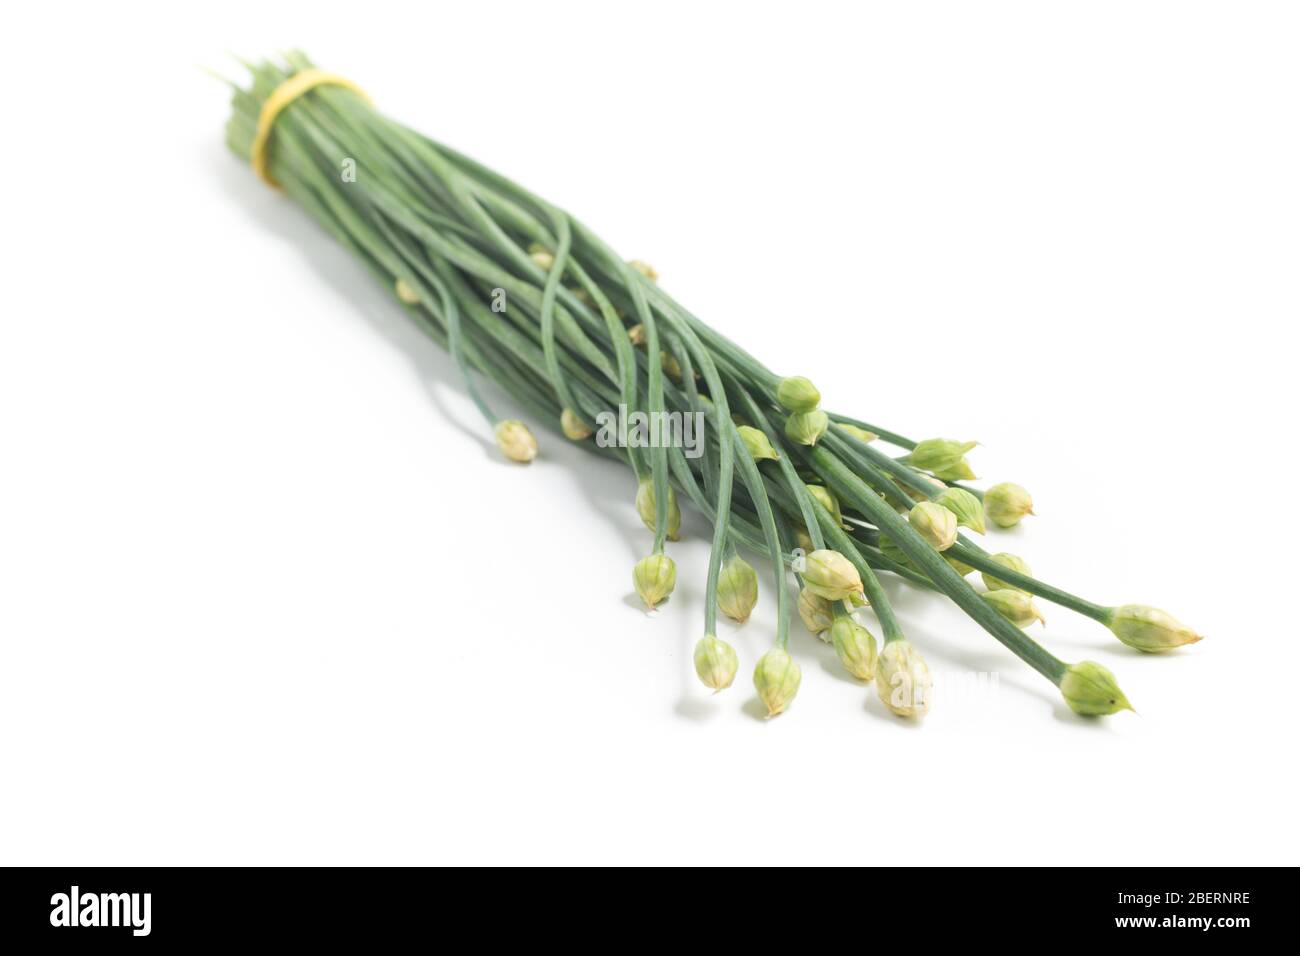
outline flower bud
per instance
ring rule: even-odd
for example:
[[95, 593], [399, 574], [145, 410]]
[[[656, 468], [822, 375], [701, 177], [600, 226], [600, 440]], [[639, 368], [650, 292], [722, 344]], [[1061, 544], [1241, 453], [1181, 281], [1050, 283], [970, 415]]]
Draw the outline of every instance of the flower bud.
[[851, 527], [844, 523], [839, 502], [829, 490], [820, 485], [809, 484], [805, 486], [816, 501], [830, 513], [836, 524], [843, 528]]
[[904, 460], [915, 468], [931, 472], [936, 478], [946, 481], [976, 478], [964, 456], [979, 443], [975, 442], [960, 442], [943, 439], [929, 439], [919, 443]]
[[744, 444], [750, 455], [755, 461], [768, 460], [777, 460], [779, 456], [766, 435], [762, 430], [746, 425], [740, 425], [737, 430]]
[[648, 556], [639, 561], [634, 567], [633, 578], [636, 591], [649, 609], [653, 609], [670, 596], [675, 586], [676, 574], [675, 564], [671, 558], [661, 553]]
[[1023, 487], [1009, 482], [1005, 482], [993, 486], [984, 495], [984, 508], [987, 516], [997, 527], [1008, 528], [1015, 526], [1024, 516], [1033, 514], [1031, 497]]
[[949, 487], [945, 483], [923, 472], [915, 472], [915, 477], [921, 483], [932, 487], [933, 491], [929, 493], [922, 491], [900, 481], [895, 477], [889, 477], [893, 484], [914, 502], [929, 501], [937, 493], [941, 493]]
[[644, 345], [646, 340], [645, 328], [642, 324], [638, 323], [628, 328], [628, 336], [633, 346], [640, 347]]
[[886, 643], [877, 656], [875, 673], [878, 696], [888, 709], [899, 716], [908, 717], [922, 717], [929, 711], [932, 682], [928, 667], [923, 658], [910, 642], [901, 639]]
[[926, 501], [915, 504], [908, 515], [909, 523], [926, 541], [940, 551], [945, 551], [957, 541], [957, 520], [953, 513], [935, 502]]
[[836, 619], [830, 631], [833, 646], [840, 661], [850, 674], [861, 681], [870, 682], [874, 677], [877, 654], [877, 643], [875, 637], [865, 628], [846, 615]]
[[738, 668], [738, 657], [732, 646], [712, 635], [708, 635], [696, 643], [693, 656], [696, 673], [705, 686], [717, 692], [731, 686]]
[[1101, 665], [1088, 660], [1069, 666], [1059, 686], [1061, 692], [1068, 705], [1075, 713], [1086, 716], [1100, 716], [1133, 709], [1120, 689], [1113, 674]]
[[800, 590], [798, 598], [798, 612], [809, 632], [827, 641], [827, 633], [835, 621], [832, 604], [824, 598], [805, 587]]
[[410, 305], [418, 304], [420, 301], [420, 297], [413, 287], [404, 280], [400, 278], [395, 281], [394, 288], [395, 293], [401, 302]]
[[1023, 591], [1012, 589], [1000, 589], [986, 592], [980, 596], [1009, 621], [1022, 629], [1028, 627], [1036, 621], [1046, 623], [1030, 595]]
[[561, 415], [561, 428], [565, 437], [573, 441], [582, 441], [590, 437], [593, 433], [592, 429], [571, 409], [565, 408]]
[[[635, 500], [636, 509], [646, 527], [653, 532], [656, 531], [656, 503], [653, 480], [647, 477], [639, 482]], [[679, 537], [681, 517], [674, 489], [668, 486], [668, 505], [667, 536], [669, 540], [676, 541]]]
[[965, 577], [971, 573], [975, 568], [951, 556], [951, 554], [946, 552], [941, 554], [946, 563], [961, 577]]
[[757, 602], [758, 594], [758, 581], [755, 569], [736, 554], [722, 566], [720, 570], [717, 594], [718, 606], [726, 615], [739, 623], [747, 621]]
[[1152, 607], [1140, 605], [1126, 605], [1112, 610], [1108, 625], [1117, 638], [1125, 644], [1141, 651], [1152, 653], [1161, 652], [1202, 640], [1201, 636], [1165, 612]]
[[875, 433], [857, 426], [844, 423], [835, 423], [835, 427], [849, 435], [855, 439], [864, 443], [869, 443], [876, 440], [879, 436]]
[[632, 269], [639, 273], [651, 282], [657, 282], [659, 278], [659, 274], [652, 266], [645, 262], [640, 260], [632, 260], [627, 263]]
[[494, 431], [498, 447], [507, 458], [513, 461], [523, 463], [531, 462], [538, 454], [538, 446], [535, 438], [525, 424], [518, 420], [509, 419], [498, 422]]
[[786, 420], [784, 427], [785, 436], [797, 444], [813, 446], [829, 427], [829, 419], [825, 412], [817, 410], [801, 413], [792, 413]]
[[680, 383], [682, 380], [682, 369], [679, 362], [670, 352], [661, 350], [660, 355], [660, 362], [663, 373], [675, 383]]
[[797, 694], [801, 680], [801, 669], [786, 650], [775, 646], [760, 658], [754, 672], [754, 684], [760, 698], [767, 708], [769, 717], [782, 713]]
[[806, 528], [802, 526], [793, 528], [793, 532], [797, 547], [806, 554], [812, 553], [815, 549], [811, 538], [808, 533]]
[[805, 559], [804, 576], [805, 587], [814, 593], [830, 601], [844, 600], [856, 592], [862, 592], [864, 588], [857, 569], [849, 560], [837, 551], [824, 549], [811, 552]]
[[554, 255], [550, 252], [544, 249], [538, 249], [531, 252], [530, 257], [542, 270], [548, 272], [554, 267], [555, 261]]
[[819, 392], [809, 379], [799, 376], [782, 378], [777, 387], [777, 400], [782, 407], [793, 413], [803, 413], [810, 412], [818, 408], [821, 396]]
[[[1018, 556], [1008, 553], [999, 553], [991, 556], [991, 560], [1011, 570], [1027, 576], [1032, 576], [1032, 572], [1028, 563]], [[990, 591], [1001, 590], [1021, 590], [1014, 586], [991, 576], [988, 572], [981, 572], [981, 576], [985, 585]]]
[[965, 489], [952, 487], [941, 492], [934, 500], [955, 515], [959, 526], [967, 527], [982, 534], [986, 531], [984, 511], [981, 501], [973, 494]]

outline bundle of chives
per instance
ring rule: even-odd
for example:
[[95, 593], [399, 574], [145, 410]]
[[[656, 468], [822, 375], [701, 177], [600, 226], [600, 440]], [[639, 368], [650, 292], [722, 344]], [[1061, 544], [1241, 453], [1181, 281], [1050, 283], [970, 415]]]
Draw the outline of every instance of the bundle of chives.
[[[468, 393], [507, 457], [524, 464], [537, 455], [537, 441], [522, 421], [500, 417], [477, 389], [477, 375], [493, 381], [519, 406], [583, 448], [628, 464], [636, 481], [635, 507], [654, 536], [650, 554], [633, 568], [634, 587], [650, 609], [670, 597], [677, 571], [665, 548], [680, 528], [679, 493], [713, 524], [702, 636], [694, 656], [702, 683], [718, 692], [731, 684], [738, 668], [737, 652], [717, 635], [717, 610], [743, 623], [758, 600], [757, 574], [736, 548], [764, 553], [771, 565], [778, 623], [775, 645], [757, 661], [753, 682], [770, 715], [785, 711], [799, 689], [801, 671], [789, 652], [789, 572], [800, 582], [798, 613], [811, 632], [829, 640], [849, 673], [875, 685], [884, 705], [901, 716], [918, 717], [930, 708], [930, 676], [923, 657], [907, 638], [877, 575], [885, 572], [945, 597], [1061, 691], [1070, 708], [1083, 715], [1106, 715], [1130, 707], [1110, 671], [1091, 661], [1067, 665], [1022, 630], [1041, 618], [1034, 596], [1092, 618], [1133, 648], [1156, 653], [1201, 639], [1170, 616], [1149, 606], [1100, 606], [1040, 580], [1014, 554], [990, 554], [958, 531], [1011, 527], [1033, 511], [1028, 492], [1009, 482], [981, 491], [963, 483], [974, 478], [966, 456], [975, 443], [934, 439], [918, 442], [859, 419], [822, 410], [819, 391], [804, 377], [778, 375], [668, 297], [644, 262], [626, 262], [576, 219], [466, 156], [402, 126], [375, 110], [358, 88], [292, 52], [280, 63], [249, 64], [251, 84], [234, 88], [227, 143], [269, 183], [285, 190], [389, 287], [414, 321], [453, 356]], [[634, 416], [659, 427], [667, 414], [698, 414], [705, 423], [701, 454], [690, 457], [669, 441], [595, 442], [597, 423]], [[855, 616], [868, 606], [881, 627], [883, 647]], [[966, 578], [978, 570], [987, 590], [977, 591]], [[884, 443], [906, 452], [895, 457], [879, 449]]]

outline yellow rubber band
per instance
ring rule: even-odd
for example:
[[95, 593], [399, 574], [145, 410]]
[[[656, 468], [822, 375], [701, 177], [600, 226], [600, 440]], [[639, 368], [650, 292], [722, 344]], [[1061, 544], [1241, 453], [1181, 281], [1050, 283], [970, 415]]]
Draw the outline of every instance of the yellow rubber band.
[[371, 103], [370, 97], [355, 84], [343, 77], [312, 68], [300, 72], [291, 77], [274, 90], [262, 106], [259, 114], [257, 128], [250, 152], [250, 160], [253, 169], [260, 178], [269, 185], [278, 188], [278, 184], [269, 173], [268, 143], [275, 121], [281, 112], [294, 101], [317, 86], [326, 85], [340, 86], [350, 90]]

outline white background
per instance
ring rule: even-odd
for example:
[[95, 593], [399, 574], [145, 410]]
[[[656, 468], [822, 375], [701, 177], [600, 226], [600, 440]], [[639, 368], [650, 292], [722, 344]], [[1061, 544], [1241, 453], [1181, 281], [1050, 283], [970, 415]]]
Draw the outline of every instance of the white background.
[[[1297, 651], [1293, 412], [1300, 239], [1299, 23], [1294, 5], [1222, 3], [819, 4], [569, 3], [536, 3], [27, 5], [8, 10], [0, 48], [5, 96], [0, 378], [0, 862], [35, 864], [364, 863], [829, 863], [1294, 864]], [[1040, 575], [1102, 602], [1164, 606], [1208, 636], [1199, 646], [1158, 659], [1127, 651], [1096, 624], [1049, 605], [1043, 639], [1058, 655], [1109, 665], [1140, 712], [1092, 722], [1072, 717], [1054, 690], [941, 600], [894, 588], [907, 630], [938, 674], [934, 711], [919, 727], [891, 718], [796, 622], [793, 643], [805, 680], [788, 714], [759, 720], [748, 672], [775, 632], [770, 585], [746, 628], [723, 627], [743, 658], [735, 687], [713, 699], [693, 677], [689, 650], [700, 635], [706, 528], [690, 515], [673, 602], [653, 620], [630, 602], [630, 567], [651, 545], [633, 510], [631, 477], [541, 431], [543, 456], [528, 469], [501, 462], [443, 355], [291, 202], [263, 186], [223, 145], [228, 93], [199, 67], [240, 76], [227, 51], [255, 59], [295, 45], [364, 86], [383, 109], [498, 168], [578, 215], [627, 255], [651, 260], [671, 294], [784, 374], [810, 374], [831, 406], [915, 435], [979, 439], [977, 471], [1031, 488], [1039, 516], [990, 544], [1025, 555]], [[972, 672], [997, 674], [997, 694], [959, 693]]]

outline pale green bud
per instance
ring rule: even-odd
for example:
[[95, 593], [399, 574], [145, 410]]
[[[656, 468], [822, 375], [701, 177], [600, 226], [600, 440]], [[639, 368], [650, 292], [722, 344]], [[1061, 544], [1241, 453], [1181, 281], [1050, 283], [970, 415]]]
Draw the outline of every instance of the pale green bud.
[[959, 488], [946, 488], [933, 500], [955, 515], [959, 526], [967, 527], [982, 534], [986, 531], [984, 511], [981, 501], [969, 491]]
[[639, 561], [634, 567], [633, 578], [636, 591], [649, 609], [653, 609], [670, 596], [675, 586], [676, 574], [675, 564], [671, 558], [661, 553], [648, 556]]
[[760, 429], [745, 425], [740, 425], [737, 430], [744, 444], [750, 455], [755, 461], [768, 460], [776, 460], [780, 457], [764, 432]]
[[877, 654], [877, 643], [875, 637], [865, 628], [847, 616], [836, 619], [830, 631], [832, 643], [839, 659], [847, 671], [856, 678], [863, 681], [871, 681], [874, 677]]
[[951, 554], [945, 552], [941, 555], [945, 561], [956, 572], [961, 576], [965, 577], [971, 573], [975, 568], [951, 556]]
[[420, 301], [420, 297], [413, 287], [404, 280], [400, 278], [395, 281], [394, 288], [395, 293], [401, 302], [410, 305], [418, 304]]
[[510, 460], [521, 463], [531, 462], [538, 454], [538, 446], [535, 438], [523, 422], [511, 419], [498, 422], [493, 431], [500, 451]]
[[802, 413], [811, 412], [819, 407], [821, 395], [809, 379], [799, 376], [782, 378], [777, 387], [777, 400], [782, 407], [793, 413]]
[[1114, 675], [1102, 665], [1088, 660], [1069, 666], [1059, 686], [1061, 692], [1068, 705], [1075, 713], [1086, 716], [1099, 716], [1112, 714], [1132, 707], [1118, 686]]
[[937, 503], [926, 501], [915, 504], [908, 515], [909, 524], [929, 543], [940, 551], [948, 550], [957, 540], [957, 520], [954, 514]]
[[659, 278], [659, 274], [652, 266], [645, 262], [640, 260], [632, 260], [627, 263], [633, 270], [639, 273], [651, 282], [657, 282]]
[[835, 620], [832, 604], [824, 598], [805, 587], [800, 590], [798, 598], [798, 612], [809, 632], [827, 641], [827, 632], [832, 626]]
[[899, 716], [908, 717], [920, 717], [929, 712], [932, 682], [928, 666], [919, 652], [907, 640], [895, 640], [885, 644], [877, 656], [875, 673], [877, 694], [888, 709]]
[[716, 693], [731, 686], [738, 668], [738, 657], [732, 646], [712, 635], [708, 635], [695, 644], [693, 659], [696, 672], [702, 682]]
[[1023, 487], [1009, 482], [1005, 482], [993, 486], [984, 494], [984, 507], [987, 517], [996, 525], [1002, 528], [1014, 527], [1024, 516], [1033, 514], [1031, 497]]
[[[1008, 553], [999, 553], [991, 556], [991, 560], [1011, 570], [1027, 576], [1032, 576], [1032, 572], [1028, 563], [1018, 556]], [[985, 585], [990, 591], [1001, 590], [1021, 590], [1012, 585], [993, 577], [988, 572], [981, 572], [981, 576]]]
[[853, 607], [858, 607], [869, 606], [870, 602], [863, 592], [855, 592], [849, 595], [848, 600]]
[[550, 252], [544, 249], [538, 249], [531, 252], [530, 257], [541, 269], [548, 272], [554, 267], [555, 261], [554, 255]]
[[758, 581], [755, 569], [740, 557], [736, 555], [722, 565], [719, 575], [717, 598], [718, 607], [728, 616], [739, 623], [745, 623], [753, 610], [758, 600]]
[[[645, 478], [639, 482], [635, 502], [637, 511], [646, 527], [652, 532], [656, 530], [655, 520], [656, 502], [652, 478]], [[668, 509], [667, 536], [669, 540], [676, 541], [679, 537], [681, 517], [674, 489], [669, 485], [668, 492]]]
[[638, 323], [628, 328], [628, 334], [630, 342], [636, 347], [640, 347], [644, 345], [646, 340], [646, 333], [643, 325]]
[[929, 485], [935, 490], [930, 493], [926, 493], [900, 481], [895, 476], [889, 479], [909, 498], [915, 502], [931, 500], [934, 493], [941, 493], [949, 487], [945, 483], [931, 476], [921, 472], [916, 472], [915, 476], [921, 483]]
[[661, 364], [661, 368], [664, 374], [676, 383], [680, 383], [682, 379], [682, 370], [679, 362], [669, 351], [661, 351], [660, 356]]
[[826, 431], [829, 426], [829, 419], [825, 412], [817, 410], [801, 413], [792, 413], [785, 421], [784, 430], [785, 434], [789, 439], [797, 444], [813, 446]]
[[977, 442], [960, 442], [943, 439], [929, 439], [919, 443], [904, 460], [915, 468], [930, 472], [936, 477], [945, 481], [971, 479], [976, 477], [963, 456], [976, 446]]
[[561, 428], [565, 437], [573, 441], [582, 441], [590, 437], [593, 433], [592, 429], [571, 409], [565, 408], [561, 415]]
[[824, 549], [814, 551], [805, 557], [804, 577], [805, 587], [814, 593], [830, 601], [846, 600], [854, 593], [864, 590], [858, 570], [846, 557], [834, 550]]
[[845, 528], [850, 527], [844, 523], [840, 504], [830, 491], [821, 485], [808, 484], [806, 487], [814, 499], [829, 512], [837, 525]]
[[869, 443], [876, 440], [879, 436], [875, 433], [857, 426], [844, 423], [835, 423], [834, 427], [839, 429], [854, 438], [864, 443]]
[[801, 669], [789, 653], [780, 647], [773, 647], [759, 659], [754, 672], [754, 684], [760, 698], [767, 708], [769, 717], [782, 713], [797, 694], [801, 680]]
[[1150, 653], [1157, 653], [1202, 640], [1201, 636], [1165, 612], [1152, 607], [1140, 605], [1126, 605], [1112, 610], [1108, 626], [1120, 641], [1138, 650]]
[[811, 538], [808, 533], [806, 528], [802, 526], [797, 526], [793, 531], [797, 547], [807, 554], [814, 551], [814, 546]]
[[1036, 621], [1046, 623], [1030, 595], [1023, 591], [1012, 589], [1001, 589], [987, 592], [981, 595], [983, 599], [997, 610], [1001, 615], [1020, 628], [1026, 628]]

